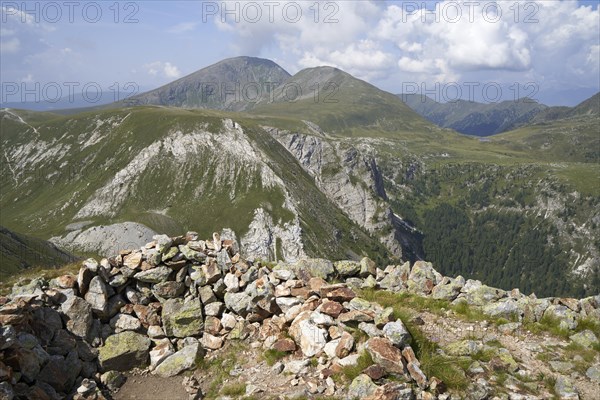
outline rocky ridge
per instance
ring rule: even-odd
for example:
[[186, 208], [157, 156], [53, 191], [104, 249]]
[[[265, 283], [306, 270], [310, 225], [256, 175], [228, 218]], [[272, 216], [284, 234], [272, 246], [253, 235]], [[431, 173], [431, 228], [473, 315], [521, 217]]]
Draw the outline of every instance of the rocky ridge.
[[[554, 319], [561, 329], [571, 332], [570, 341], [586, 348], [598, 346], [598, 338], [591, 330], [573, 331], [583, 321], [600, 319], [600, 295], [583, 299], [548, 298], [542, 299], [489, 287], [477, 281], [443, 277], [430, 264], [422, 261], [378, 268], [371, 260], [333, 262], [322, 259], [304, 259], [271, 267], [240, 258], [238, 242], [214, 234], [212, 240], [200, 240], [193, 231], [179, 237], [155, 236], [153, 241], [138, 249], [120, 251], [118, 255], [99, 261], [86, 259], [77, 276], [65, 275], [47, 282], [37, 279], [15, 286], [10, 296], [0, 299], [0, 398], [96, 399], [109, 398], [124, 382], [123, 372], [138, 368], [160, 377], [173, 377], [197, 367], [233, 342], [250, 343], [252, 347], [286, 356], [269, 371], [274, 376], [290, 376], [289, 387], [299, 387], [305, 396], [327, 395], [342, 398], [381, 399], [454, 399], [463, 397], [435, 376], [427, 376], [416, 352], [414, 337], [392, 307], [385, 307], [360, 295], [364, 292], [401, 293], [472, 306], [491, 318], [506, 318], [505, 330], [517, 329], [519, 324]], [[513, 374], [528, 373], [527, 369], [506, 350], [499, 349], [489, 362], [472, 365], [474, 381], [466, 398], [546, 398], [525, 394], [518, 384], [509, 388], [509, 394], [494, 391], [477, 370], [491, 368]], [[442, 352], [462, 357], [489, 348], [491, 343], [481, 344], [471, 338], [450, 343]], [[578, 388], [567, 374], [557, 374], [553, 390], [560, 399], [579, 398]], [[191, 399], [204, 398], [198, 379], [199, 368], [194, 376], [184, 380]], [[352, 367], [361, 369], [347, 385], [335, 378]], [[591, 381], [598, 383], [598, 369], [592, 366], [585, 372]], [[247, 394], [261, 392], [258, 381], [245, 388]], [[553, 367], [555, 371], [570, 367], [559, 362]]]

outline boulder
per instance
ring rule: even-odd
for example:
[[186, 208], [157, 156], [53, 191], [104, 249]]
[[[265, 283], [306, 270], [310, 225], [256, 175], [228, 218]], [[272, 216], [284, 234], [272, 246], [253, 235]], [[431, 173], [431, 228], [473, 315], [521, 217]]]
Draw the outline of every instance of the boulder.
[[360, 374], [352, 381], [348, 388], [348, 394], [349, 398], [354, 399], [354, 398], [363, 399], [368, 396], [372, 395], [377, 388], [377, 385], [375, 385], [369, 376], [365, 374]]
[[153, 373], [162, 377], [170, 377], [175, 376], [184, 371], [192, 369], [196, 367], [198, 362], [204, 357], [204, 351], [199, 343], [195, 343], [187, 346], [163, 360], [153, 372]]
[[159, 266], [154, 268], [144, 271], [139, 272], [134, 275], [134, 278], [139, 281], [149, 283], [158, 283], [166, 281], [169, 277], [173, 271], [173, 270], [165, 266]]
[[391, 343], [388, 339], [376, 337], [368, 340], [365, 345], [365, 349], [369, 354], [374, 362], [384, 368], [388, 373], [405, 374], [405, 367], [403, 358], [400, 350]]
[[87, 337], [91, 329], [93, 317], [92, 314], [92, 308], [90, 304], [80, 297], [72, 296], [62, 303], [61, 308], [62, 313], [66, 316], [66, 328], [75, 335], [83, 338]]
[[590, 330], [585, 330], [570, 336], [571, 340], [580, 345], [587, 348], [591, 348], [595, 345], [597, 345], [600, 343], [597, 336]]
[[483, 307], [483, 313], [489, 316], [499, 318], [497, 317], [501, 317], [510, 320], [514, 319], [519, 317], [520, 312], [517, 301], [511, 298], [506, 298], [498, 301], [487, 304]]
[[384, 326], [382, 330], [385, 337], [395, 346], [399, 348], [403, 348], [404, 346], [408, 345], [411, 338], [410, 334], [400, 319], [393, 322], [389, 322]]
[[412, 268], [407, 281], [408, 290], [414, 293], [423, 294], [430, 294], [433, 288], [442, 278], [440, 274], [434, 269], [431, 263], [420, 261], [416, 261]]
[[[85, 296], [85, 300], [91, 305], [92, 311], [100, 315], [105, 314], [107, 306], [109, 295], [109, 291], [108, 287], [104, 281], [99, 276], [95, 276], [90, 282], [88, 290]], [[111, 292], [114, 293], [112, 290], [111, 288]]]
[[126, 331], [108, 337], [104, 345], [99, 350], [98, 360], [102, 369], [105, 370], [126, 371], [137, 367], [142, 368], [148, 365], [149, 348], [151, 343], [150, 339], [143, 335], [130, 331]]
[[375, 275], [377, 271], [377, 267], [375, 262], [369, 258], [367, 257], [363, 257], [360, 262], [360, 266], [359, 277], [364, 278]]
[[361, 266], [358, 262], [352, 261], [336, 261], [334, 265], [335, 270], [339, 276], [344, 278], [351, 277], [358, 275], [361, 270]]
[[163, 304], [162, 313], [162, 319], [164, 331], [167, 336], [172, 337], [184, 338], [190, 336], [201, 335], [204, 326], [202, 308], [200, 301], [196, 298], [190, 300], [185, 303], [183, 299], [177, 298], [168, 300]]
[[573, 384], [567, 377], [563, 376], [558, 376], [554, 386], [554, 390], [557, 396], [561, 400], [579, 400], [578, 392], [576, 388]]

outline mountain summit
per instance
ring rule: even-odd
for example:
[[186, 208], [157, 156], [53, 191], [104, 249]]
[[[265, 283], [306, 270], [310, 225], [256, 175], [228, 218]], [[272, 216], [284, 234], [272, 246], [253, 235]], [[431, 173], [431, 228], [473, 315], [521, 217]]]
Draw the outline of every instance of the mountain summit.
[[252, 57], [241, 56], [227, 59], [221, 61], [154, 90], [131, 97], [127, 102], [134, 105], [144, 105], [149, 104], [156, 105], [191, 108], [214, 109], [232, 111], [243, 111], [249, 108], [262, 97], [268, 95], [272, 89], [290, 77], [289, 73], [271, 60]]

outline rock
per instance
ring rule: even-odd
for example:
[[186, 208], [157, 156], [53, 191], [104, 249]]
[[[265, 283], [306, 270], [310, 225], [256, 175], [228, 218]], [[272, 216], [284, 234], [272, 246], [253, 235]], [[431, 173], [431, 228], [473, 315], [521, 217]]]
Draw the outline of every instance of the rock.
[[378, 284], [375, 278], [371, 275], [370, 275], [366, 278], [365, 278], [360, 287], [360, 288], [367, 289], [372, 289], [376, 288]]
[[152, 292], [156, 298], [161, 299], [159, 298], [168, 299], [175, 298], [181, 296], [185, 291], [186, 287], [183, 282], [170, 281], [166, 281], [153, 285]]
[[354, 339], [351, 334], [347, 332], [343, 332], [341, 338], [340, 336], [339, 342], [335, 350], [335, 355], [339, 358], [343, 358], [349, 355], [354, 347]]
[[0, 326], [0, 350], [4, 350], [14, 345], [17, 341], [17, 336], [16, 331], [14, 327], [10, 325], [6, 325], [4, 326]]
[[360, 374], [353, 380], [348, 389], [348, 397], [353, 398], [363, 399], [368, 396], [372, 395], [375, 390], [377, 389], [377, 385], [375, 385], [369, 376], [365, 374]]
[[61, 310], [67, 318], [66, 327], [70, 332], [79, 337], [86, 338], [90, 331], [92, 324], [93, 317], [92, 314], [92, 308], [90, 304], [80, 297], [73, 296], [67, 299], [61, 306]]
[[163, 235], [157, 235], [153, 236], [153, 239], [156, 243], [156, 248], [158, 252], [162, 254], [166, 254], [169, 250], [172, 247], [173, 243], [172, 239], [166, 235], [162, 234]]
[[281, 269], [274, 269], [272, 273], [274, 278], [282, 281], [286, 281], [295, 279], [296, 277], [293, 271], [289, 270]]
[[157, 325], [152, 325], [148, 327], [147, 331], [148, 337], [153, 338], [163, 338], [165, 335], [163, 330], [161, 326]]
[[283, 313], [286, 313], [294, 306], [302, 304], [302, 300], [298, 298], [294, 297], [279, 297], [275, 299], [277, 305], [279, 306]]
[[421, 389], [425, 389], [428, 385], [427, 378], [423, 372], [421, 370], [418, 364], [413, 362], [409, 362], [407, 366], [408, 371], [411, 377], [417, 384]]
[[124, 314], [118, 314], [110, 320], [110, 326], [118, 333], [124, 331], [135, 331], [140, 329], [142, 325], [140, 320], [130, 315]]
[[37, 378], [38, 382], [43, 382], [48, 384], [58, 392], [69, 392], [73, 386], [81, 370], [82, 366], [77, 356], [77, 351], [70, 351], [67, 357], [57, 356], [51, 356], [49, 360], [41, 371]]
[[100, 380], [102, 384], [106, 386], [110, 391], [115, 391], [121, 387], [125, 383], [126, 379], [125, 375], [118, 371], [107, 371], [100, 376]]
[[239, 280], [236, 276], [236, 275], [231, 273], [227, 273], [224, 278], [224, 283], [226, 287], [227, 292], [231, 292], [234, 293], [239, 291]]
[[591, 380], [596, 383], [600, 383], [600, 367], [598, 366], [591, 366], [593, 367], [588, 368], [586, 372], [586, 376]]
[[388, 322], [383, 328], [383, 333], [386, 338], [394, 345], [399, 348], [403, 348], [411, 340], [411, 336], [401, 320], [398, 320], [393, 322]]
[[224, 311], [225, 307], [224, 303], [220, 302], [215, 302], [207, 305], [206, 305], [204, 309], [206, 316], [218, 316]]
[[173, 271], [169, 268], [165, 266], [160, 266], [144, 271], [139, 272], [134, 275], [135, 279], [142, 282], [153, 283], [158, 283], [166, 281], [169, 277]]
[[212, 262], [213, 263], [203, 264], [201, 267], [201, 271], [207, 284], [212, 284], [217, 282], [222, 276], [222, 272], [216, 263]]
[[557, 396], [561, 400], [578, 400], [579, 396], [577, 390], [570, 380], [563, 376], [557, 376], [556, 382], [554, 386], [554, 390]]
[[549, 361], [548, 363], [552, 369], [553, 371], [563, 373], [568, 373], [573, 370], [574, 366], [574, 364], [570, 362], [566, 361]]
[[375, 380], [379, 380], [385, 376], [386, 372], [384, 368], [378, 365], [374, 364], [366, 368], [363, 372], [364, 374], [368, 375], [371, 379]]
[[519, 308], [516, 300], [509, 298], [505, 298], [507, 299], [502, 299], [496, 302], [489, 303], [483, 307], [483, 312], [487, 315], [494, 317], [501, 317], [510, 320], [519, 317]]
[[394, 317], [394, 311], [392, 307], [386, 307], [386, 308], [381, 311], [382, 312], [377, 313], [375, 317], [374, 322], [377, 328], [382, 328], [388, 323], [393, 321]]
[[[362, 400], [414, 400], [413, 390], [405, 384], [392, 382], [390, 382], [379, 387], [369, 396]], [[423, 397], [427, 392], [422, 392]]]
[[359, 276], [362, 278], [367, 278], [367, 277], [376, 275], [377, 269], [376, 263], [367, 257], [365, 257], [361, 259], [360, 263], [360, 267]]
[[430, 294], [433, 288], [441, 278], [441, 276], [433, 267], [431, 263], [421, 261], [417, 261], [413, 266], [407, 281], [408, 290], [414, 293], [423, 294]]
[[469, 305], [484, 306], [498, 300], [506, 295], [506, 292], [502, 290], [483, 285], [478, 281], [468, 280], [461, 291], [466, 295], [464, 297]]
[[128, 255], [123, 258], [123, 265], [128, 268], [135, 270], [139, 268], [142, 260], [142, 255], [141, 251], [137, 251]]
[[469, 356], [474, 354], [481, 350], [481, 344], [477, 342], [470, 340], [462, 340], [454, 342], [447, 345], [445, 349], [448, 354], [454, 356]]
[[13, 400], [15, 395], [14, 396], [14, 391], [12, 386], [9, 382], [3, 381], [5, 382], [0, 382], [0, 399], [5, 400]]
[[372, 324], [364, 322], [360, 322], [358, 326], [358, 329], [362, 330], [364, 332], [370, 337], [379, 337], [384, 336], [383, 331], [377, 328], [375, 324]]
[[224, 299], [226, 308], [243, 317], [245, 317], [250, 311], [252, 305], [250, 296], [246, 292], [242, 292], [234, 293], [229, 292], [225, 294]]
[[289, 333], [299, 347], [302, 351], [305, 357], [311, 357], [323, 350], [325, 345], [327, 342], [327, 331], [310, 320], [311, 311], [304, 311], [297, 316], [292, 323], [289, 329]]
[[172, 337], [184, 338], [190, 336], [201, 335], [204, 326], [201, 302], [197, 299], [192, 299], [186, 302], [183, 299], [177, 298], [168, 300], [163, 304], [162, 315], [163, 328], [167, 336]]
[[72, 289], [77, 288], [77, 278], [72, 275], [66, 274], [68, 275], [63, 275], [58, 277], [54, 279], [50, 282], [50, 287], [57, 287], [61, 289]]
[[570, 336], [571, 340], [580, 345], [587, 348], [591, 348], [595, 345], [597, 345], [600, 343], [597, 336], [590, 330], [585, 330]]
[[283, 352], [294, 352], [296, 349], [296, 344], [292, 339], [288, 338], [284, 338], [277, 340], [271, 347], [272, 349]]
[[188, 261], [197, 261], [201, 262], [206, 259], [206, 254], [200, 251], [197, 251], [192, 249], [187, 245], [180, 245], [178, 248], [179, 250]]
[[279, 265], [278, 267], [281, 268], [288, 269], [294, 272], [297, 277], [305, 282], [309, 281], [311, 277], [318, 277], [327, 280], [328, 277], [332, 276], [335, 272], [333, 265], [330, 260], [318, 259], [302, 259], [293, 264], [283, 266]]
[[448, 277], [444, 277], [440, 283], [433, 288], [432, 292], [432, 296], [434, 299], [438, 299], [451, 301], [455, 300], [460, 293], [461, 289], [464, 287], [465, 281], [462, 276], [459, 276], [455, 279], [453, 279]]
[[88, 290], [85, 296], [85, 300], [91, 305], [92, 311], [100, 315], [105, 314], [108, 300], [109, 296], [109, 291], [107, 286], [100, 276], [95, 276], [90, 282]]
[[224, 338], [219, 336], [215, 336], [209, 333], [205, 332], [200, 340], [200, 342], [204, 348], [212, 350], [216, 350], [221, 348], [222, 347], [224, 342]]
[[565, 306], [561, 305], [550, 305], [544, 313], [544, 317], [550, 318], [554, 318], [559, 320], [562, 327], [569, 329], [575, 329], [577, 325], [577, 314], [573, 311]]
[[334, 318], [337, 318], [344, 309], [344, 308], [340, 303], [333, 301], [324, 301], [321, 305], [317, 310], [324, 314], [328, 315]]
[[411, 346], [407, 345], [402, 351], [402, 354], [407, 363], [412, 363], [420, 367], [420, 363], [415, 354]]
[[149, 348], [151, 341], [146, 336], [130, 331], [126, 331], [108, 337], [104, 345], [99, 350], [98, 360], [102, 369], [107, 370], [126, 371], [137, 367], [142, 368], [148, 365]]
[[201, 301], [205, 306], [209, 304], [217, 301], [217, 299], [215, 295], [210, 286], [204, 286], [198, 289], [198, 294], [201, 300]]
[[405, 374], [405, 367], [400, 349], [396, 348], [387, 338], [379, 338], [370, 338], [365, 345], [365, 349], [369, 354], [375, 363], [378, 364], [390, 373]]
[[152, 373], [165, 378], [177, 375], [184, 371], [185, 371], [195, 368], [197, 364], [204, 356], [204, 351], [198, 342], [187, 346], [170, 356], [158, 365], [158, 366]]
[[308, 359], [299, 360], [295, 360], [289, 361], [284, 364], [285, 365], [284, 369], [284, 373], [287, 372], [295, 375], [299, 373], [306, 367], [310, 364], [310, 360]]
[[358, 363], [360, 356], [359, 354], [352, 354], [345, 357], [337, 360], [336, 363], [341, 367], [347, 367], [354, 366], [358, 365]]
[[84, 378], [80, 385], [77, 389], [77, 393], [84, 395], [88, 394], [96, 390], [97, 386], [96, 382], [92, 380], [86, 378], [85, 380]]
[[361, 270], [361, 266], [358, 262], [352, 261], [338, 261], [334, 263], [334, 268], [338, 275], [343, 278], [356, 276]]
[[153, 370], [163, 361], [168, 357], [175, 353], [175, 349], [169, 339], [165, 338], [166, 339], [156, 340], [155, 345], [149, 353], [150, 359], [150, 369]]
[[157, 303], [151, 303], [147, 306], [137, 304], [133, 306], [133, 311], [144, 327], [148, 327], [154, 325], [161, 325], [161, 318], [159, 312], [160, 308]]

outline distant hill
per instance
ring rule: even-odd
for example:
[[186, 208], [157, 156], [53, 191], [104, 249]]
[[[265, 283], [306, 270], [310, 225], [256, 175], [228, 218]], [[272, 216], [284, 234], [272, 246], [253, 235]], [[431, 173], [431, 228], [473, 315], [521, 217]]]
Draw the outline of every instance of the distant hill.
[[600, 113], [600, 92], [574, 107], [550, 107], [536, 115], [530, 122], [534, 123], [553, 121], [580, 116], [598, 116]]
[[0, 225], [0, 280], [4, 280], [13, 273], [19, 270], [34, 267], [54, 267], [63, 265], [76, 260], [76, 257], [58, 248], [50, 242], [40, 239], [14, 232]]
[[128, 105], [157, 105], [177, 107], [211, 109], [233, 111], [243, 111], [251, 108], [256, 101], [263, 97], [267, 97], [273, 88], [289, 78], [290, 74], [274, 62], [270, 60], [251, 57], [236, 57], [221, 61], [154, 90], [131, 97], [122, 103]]
[[487, 104], [460, 100], [455, 102], [439, 103], [427, 96], [416, 94], [399, 94], [398, 96], [412, 109], [430, 121], [442, 127], [453, 129], [464, 134], [479, 136], [488, 136], [514, 129], [527, 123], [535, 116], [549, 107], [526, 98], [515, 101], [508, 101]]
[[275, 94], [271, 102], [261, 101], [251, 112], [255, 114], [263, 114], [294, 117], [312, 121], [328, 131], [349, 134], [352, 129], [373, 129], [381, 131], [418, 130], [427, 130], [433, 127], [430, 124], [391, 93], [382, 90], [339, 69], [331, 67], [317, 67], [302, 70], [284, 82], [275, 90]]

